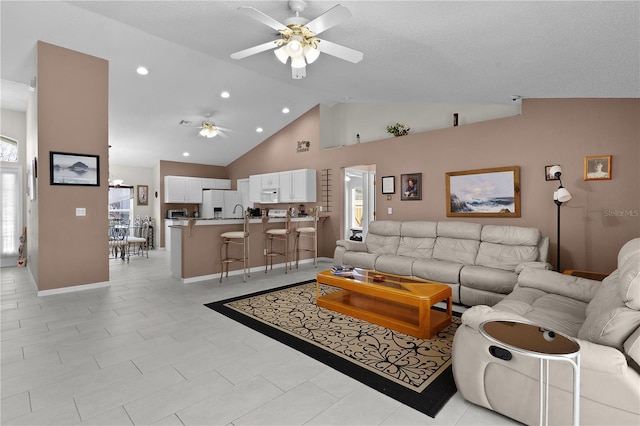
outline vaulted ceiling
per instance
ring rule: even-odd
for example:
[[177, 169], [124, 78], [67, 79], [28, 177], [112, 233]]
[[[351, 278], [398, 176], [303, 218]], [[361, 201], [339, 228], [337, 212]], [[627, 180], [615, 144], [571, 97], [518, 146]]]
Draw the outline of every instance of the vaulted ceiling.
[[[500, 105], [513, 103], [513, 95], [532, 98], [640, 97], [640, 2], [631, 1], [501, 1], [341, 1], [353, 15], [350, 19], [322, 33], [321, 38], [364, 52], [364, 59], [356, 65], [325, 54], [308, 67], [305, 79], [292, 80], [290, 67], [279, 62], [270, 50], [241, 60], [230, 59], [231, 53], [278, 38], [275, 30], [238, 11], [238, 6], [252, 6], [281, 22], [293, 15], [286, 1], [0, 1], [2, 108], [24, 110], [27, 86], [34, 76], [35, 43], [39, 40], [106, 59], [110, 65], [110, 161], [114, 164], [151, 167], [161, 159], [219, 165], [229, 164], [317, 104], [358, 103], [387, 103]], [[228, 137], [202, 138], [196, 128], [178, 124], [184, 119], [198, 126], [209, 113], [218, 125], [230, 129]], [[308, 1], [302, 16], [311, 20], [338, 3], [333, 1]], [[135, 74], [139, 64], [150, 68], [147, 77]], [[224, 90], [231, 94], [226, 100], [219, 96]], [[187, 160], [181, 155], [185, 151], [192, 153]]]

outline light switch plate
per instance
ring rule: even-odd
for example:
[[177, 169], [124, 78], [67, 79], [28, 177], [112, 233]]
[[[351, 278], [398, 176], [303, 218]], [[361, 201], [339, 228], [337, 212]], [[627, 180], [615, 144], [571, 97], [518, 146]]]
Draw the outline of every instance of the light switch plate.
[[76, 208], [76, 216], [86, 216], [86, 208]]

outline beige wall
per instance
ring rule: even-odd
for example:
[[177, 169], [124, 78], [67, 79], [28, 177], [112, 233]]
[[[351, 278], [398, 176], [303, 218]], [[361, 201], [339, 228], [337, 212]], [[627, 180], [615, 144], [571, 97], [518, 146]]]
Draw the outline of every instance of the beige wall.
[[[378, 192], [376, 196], [378, 219], [412, 220], [463, 220], [485, 223], [536, 227], [551, 238], [550, 262], [556, 264], [556, 223], [557, 211], [551, 195], [558, 185], [557, 181], [544, 181], [545, 165], [560, 164], [563, 168], [563, 182], [573, 195], [573, 199], [562, 206], [561, 267], [609, 272], [615, 268], [617, 251], [624, 242], [640, 235], [640, 119], [640, 99], [539, 99], [523, 101], [522, 115], [416, 134], [324, 150], [319, 150], [319, 106], [313, 109], [229, 166], [229, 177], [233, 180], [257, 173], [302, 168], [330, 169], [332, 209], [329, 219], [324, 221], [321, 237], [321, 256], [332, 256], [335, 240], [341, 236], [340, 224], [342, 204], [342, 169], [356, 165], [376, 165], [377, 176], [395, 176], [398, 182], [402, 173], [422, 172], [423, 182], [422, 201], [401, 201], [397, 192], [389, 202]], [[446, 218], [445, 172], [508, 166], [520, 165], [521, 197], [521, 218]], [[585, 155], [613, 155], [612, 181], [583, 181], [583, 160]], [[296, 153], [297, 140], [311, 140], [310, 152]], [[387, 215], [387, 207], [393, 207], [393, 215]]]
[[[108, 61], [41, 42], [37, 43], [37, 155], [38, 161], [37, 208], [28, 210], [37, 222], [37, 234], [28, 236], [35, 239], [30, 246], [36, 250], [35, 274], [37, 286], [40, 291], [86, 284], [107, 282], [109, 278], [107, 249], [105, 244], [108, 226], [107, 216], [108, 182]], [[49, 178], [50, 174], [49, 151], [100, 155], [100, 187], [50, 185]], [[75, 216], [76, 207], [86, 207], [87, 214], [83, 217]]]

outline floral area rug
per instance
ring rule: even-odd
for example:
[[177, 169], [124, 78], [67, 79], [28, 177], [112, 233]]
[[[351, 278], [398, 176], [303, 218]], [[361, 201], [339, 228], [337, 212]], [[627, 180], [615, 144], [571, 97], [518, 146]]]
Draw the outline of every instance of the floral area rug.
[[[451, 352], [454, 334], [461, 321], [455, 315], [451, 325], [430, 339], [420, 339], [340, 313], [319, 307], [315, 303], [316, 287], [315, 280], [305, 282], [204, 305], [251, 328], [277, 340], [391, 397], [428, 415], [434, 417], [456, 391], [451, 368]], [[320, 290], [321, 294], [339, 290], [331, 286], [321, 285]]]

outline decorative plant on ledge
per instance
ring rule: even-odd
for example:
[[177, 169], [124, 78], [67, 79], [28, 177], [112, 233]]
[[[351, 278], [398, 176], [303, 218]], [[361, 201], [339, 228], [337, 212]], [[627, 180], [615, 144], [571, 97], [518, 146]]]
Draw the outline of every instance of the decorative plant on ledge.
[[403, 136], [408, 134], [410, 130], [411, 129], [404, 124], [400, 123], [396, 123], [392, 125], [388, 125], [385, 130], [390, 134], [394, 135], [396, 137]]

